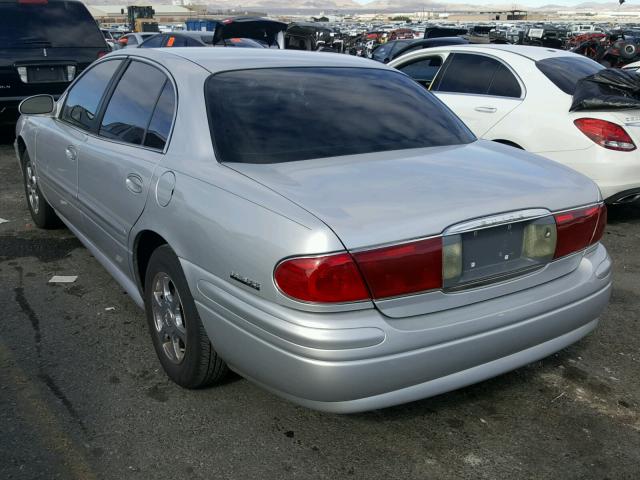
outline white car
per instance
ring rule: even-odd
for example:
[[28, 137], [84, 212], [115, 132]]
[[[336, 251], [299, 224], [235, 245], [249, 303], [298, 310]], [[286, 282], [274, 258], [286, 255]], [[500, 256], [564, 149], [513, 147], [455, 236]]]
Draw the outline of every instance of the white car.
[[389, 65], [402, 71], [430, 90], [463, 120], [477, 137], [506, 144], [539, 154], [579, 171], [597, 182], [607, 203], [625, 203], [640, 199], [640, 151], [636, 148], [640, 143], [640, 110], [580, 111], [570, 112], [574, 90], [579, 80], [605, 67], [588, 58], [564, 51], [539, 47], [508, 45], [453, 45], [416, 51], [393, 60]]

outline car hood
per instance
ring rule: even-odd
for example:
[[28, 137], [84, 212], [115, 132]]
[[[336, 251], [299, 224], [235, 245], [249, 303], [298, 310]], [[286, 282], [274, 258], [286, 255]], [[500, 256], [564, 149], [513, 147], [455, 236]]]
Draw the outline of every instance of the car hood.
[[529, 208], [545, 208], [555, 211], [596, 202], [601, 198], [598, 187], [588, 178], [553, 161], [493, 142], [479, 141], [466, 145], [405, 150], [273, 164], [251, 164], [229, 163], [225, 165], [257, 181], [305, 209], [327, 224], [339, 237], [348, 250], [437, 234], [453, 224], [489, 215]]

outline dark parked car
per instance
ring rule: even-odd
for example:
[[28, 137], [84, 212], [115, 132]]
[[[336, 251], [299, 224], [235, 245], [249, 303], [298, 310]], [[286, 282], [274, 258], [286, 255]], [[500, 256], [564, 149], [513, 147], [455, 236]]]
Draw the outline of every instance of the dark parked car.
[[197, 32], [175, 32], [163, 34], [156, 34], [141, 43], [138, 48], [158, 48], [181, 47], [205, 47], [222, 46], [252, 48], [264, 48], [262, 44], [254, 40], [245, 38], [233, 38], [225, 39], [218, 43], [214, 44], [214, 32]]
[[425, 29], [423, 38], [427, 39], [430, 38], [435, 38], [450, 37], [469, 34], [467, 29], [450, 27], [429, 27]]
[[102, 33], [86, 8], [79, 0], [19, 0], [17, 1], [0, 1], [0, 119], [2, 123], [14, 122], [18, 117], [17, 106], [24, 98], [37, 94], [50, 94], [57, 98], [67, 87], [72, 80], [93, 61], [105, 54], [110, 50]]
[[406, 40], [397, 40], [384, 43], [373, 50], [371, 58], [382, 63], [386, 63], [402, 55], [412, 51], [427, 48], [454, 45], [469, 44], [469, 41], [460, 37], [435, 37], [437, 38]]
[[285, 34], [285, 48], [292, 50], [325, 51], [334, 51], [342, 54], [344, 42], [341, 35], [335, 30], [320, 23], [302, 22], [297, 22], [289, 25]]

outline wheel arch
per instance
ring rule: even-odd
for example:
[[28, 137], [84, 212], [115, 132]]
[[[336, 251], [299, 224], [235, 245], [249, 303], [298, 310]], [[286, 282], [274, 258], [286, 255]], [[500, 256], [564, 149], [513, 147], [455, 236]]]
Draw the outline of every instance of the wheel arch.
[[152, 230], [147, 229], [139, 232], [136, 236], [133, 247], [133, 262], [136, 281], [142, 293], [144, 293], [146, 272], [150, 258], [154, 251], [159, 247], [163, 245], [168, 245], [169, 243], [163, 236]]
[[19, 136], [18, 136], [16, 140], [18, 148], [19, 159], [22, 165], [24, 162], [23, 158], [24, 154], [27, 150], [26, 142], [24, 140], [21, 135]]

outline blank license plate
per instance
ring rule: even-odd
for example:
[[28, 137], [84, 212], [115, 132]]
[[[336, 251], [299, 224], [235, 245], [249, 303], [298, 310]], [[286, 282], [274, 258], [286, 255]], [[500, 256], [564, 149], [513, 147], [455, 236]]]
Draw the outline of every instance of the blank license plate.
[[65, 80], [63, 67], [59, 66], [40, 66], [36, 67], [28, 67], [28, 79], [29, 83], [54, 82], [61, 82]]

